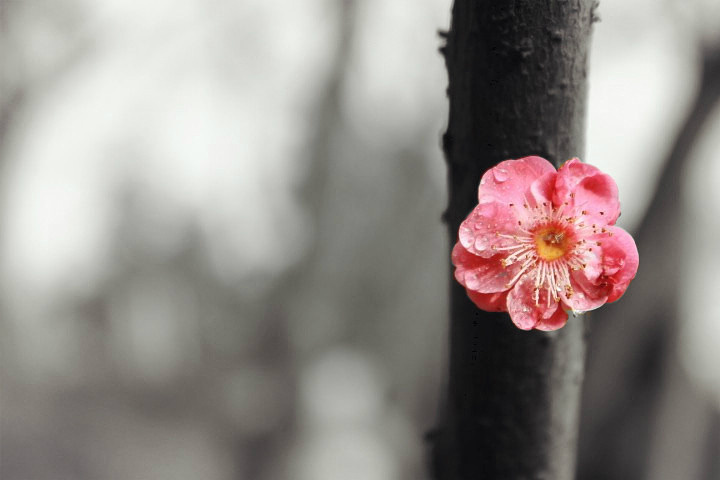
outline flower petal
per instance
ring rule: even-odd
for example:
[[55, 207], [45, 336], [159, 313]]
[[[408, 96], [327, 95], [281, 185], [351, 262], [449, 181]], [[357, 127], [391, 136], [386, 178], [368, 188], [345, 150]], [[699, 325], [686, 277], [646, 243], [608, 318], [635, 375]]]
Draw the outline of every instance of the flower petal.
[[487, 311], [496, 312], [507, 311], [507, 297], [508, 291], [489, 294], [480, 293], [470, 290], [466, 290], [469, 297], [478, 308]]
[[570, 307], [573, 311], [580, 312], [590, 311], [599, 307], [607, 302], [610, 287], [604, 282], [600, 282], [600, 278], [597, 283], [589, 280], [582, 269], [577, 271], [572, 271], [570, 275], [570, 283], [573, 290], [572, 294], [565, 292], [562, 293], [563, 302]]
[[595, 236], [584, 239], [591, 244], [590, 251], [585, 251], [581, 258], [581, 262], [585, 265], [584, 269], [577, 271], [576, 274], [581, 275], [591, 283], [598, 283], [598, 278], [603, 274], [602, 255], [602, 250], [596, 245], [594, 245], [599, 238]]
[[529, 330], [536, 327], [539, 322], [544, 321], [551, 321], [556, 313], [559, 303], [551, 296], [548, 303], [548, 296], [547, 289], [540, 289], [537, 306], [533, 295], [535, 290], [533, 278], [528, 274], [521, 277], [514, 287], [509, 293], [507, 299], [507, 309], [514, 324], [519, 328], [525, 330]]
[[639, 265], [639, 257], [636, 245], [633, 239], [626, 231], [619, 227], [612, 227], [609, 231], [613, 234], [603, 240], [603, 275], [611, 285], [611, 290], [608, 297], [608, 302], [614, 302], [622, 296], [630, 283], [635, 276]]
[[538, 156], [530, 156], [519, 159], [502, 161], [496, 166], [488, 170], [482, 177], [478, 191], [479, 203], [485, 203], [489, 201], [494, 201], [502, 203], [516, 203], [520, 205], [525, 201], [525, 197], [530, 193], [530, 188], [533, 182], [544, 175], [557, 172], [550, 162]]
[[[488, 170], [483, 176], [479, 189], [479, 203], [462, 223], [459, 230], [459, 239], [463, 246], [472, 253], [486, 257], [494, 256], [496, 252], [493, 247], [500, 248], [510, 246], [517, 243], [511, 236], [518, 233], [519, 224], [526, 222], [533, 213], [522, 206], [529, 202], [531, 207], [546, 202], [551, 202], [556, 173], [554, 167], [546, 160], [539, 157], [526, 157], [518, 160], [507, 160]], [[504, 238], [498, 234], [506, 234]]]
[[557, 174], [554, 170], [553, 172], [546, 173], [537, 179], [531, 184], [530, 189], [531, 195], [537, 204], [541, 204], [545, 202], [550, 203], [553, 201], [554, 186]]
[[454, 275], [457, 281], [468, 289], [481, 293], [495, 293], [504, 291], [509, 289], [508, 283], [521, 267], [516, 263], [503, 268], [501, 261], [504, 256], [498, 255], [488, 258], [473, 254], [464, 248], [459, 241], [452, 250], [452, 261], [456, 268]]
[[568, 319], [568, 314], [565, 310], [561, 308], [557, 308], [556, 312], [548, 319], [542, 319], [536, 324], [534, 328], [540, 330], [547, 331], [551, 331], [556, 330], [564, 326]]
[[459, 240], [466, 249], [474, 254], [486, 257], [494, 256], [498, 253], [492, 247], [504, 247], [516, 243], [512, 238], [498, 236], [498, 233], [511, 235], [516, 232], [518, 220], [515, 211], [507, 204], [493, 201], [479, 204], [461, 224], [459, 230]]
[[613, 225], [621, 213], [618, 197], [618, 189], [614, 180], [608, 175], [591, 165], [585, 164], [574, 158], [567, 162], [559, 169], [555, 184], [555, 190], [553, 200], [556, 205], [567, 203], [575, 211], [573, 215], [584, 216], [588, 224], [595, 223], [599, 225]]

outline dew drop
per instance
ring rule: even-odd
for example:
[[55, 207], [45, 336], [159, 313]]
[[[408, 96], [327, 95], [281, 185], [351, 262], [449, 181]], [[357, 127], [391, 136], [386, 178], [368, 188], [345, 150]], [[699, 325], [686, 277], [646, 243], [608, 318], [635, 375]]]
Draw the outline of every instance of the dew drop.
[[509, 172], [504, 168], [494, 168], [493, 173], [495, 180], [499, 183], [505, 182], [509, 177]]

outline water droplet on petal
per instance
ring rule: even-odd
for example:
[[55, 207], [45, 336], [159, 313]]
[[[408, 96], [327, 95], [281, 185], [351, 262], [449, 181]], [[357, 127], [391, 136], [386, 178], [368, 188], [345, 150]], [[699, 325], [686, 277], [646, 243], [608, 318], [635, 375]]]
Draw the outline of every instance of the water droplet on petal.
[[495, 168], [494, 170], [493, 168], [493, 173], [495, 180], [499, 183], [505, 182], [509, 177], [509, 172], [504, 168]]
[[522, 310], [524, 313], [528, 313], [530, 312], [530, 308], [526, 306], [525, 305], [522, 309]]

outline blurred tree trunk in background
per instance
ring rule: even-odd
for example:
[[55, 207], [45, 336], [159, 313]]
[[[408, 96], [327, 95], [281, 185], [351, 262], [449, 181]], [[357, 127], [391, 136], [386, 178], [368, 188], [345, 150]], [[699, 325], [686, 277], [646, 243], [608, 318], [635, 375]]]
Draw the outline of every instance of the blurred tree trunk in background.
[[691, 154], [720, 98], [720, 45], [706, 46], [702, 55], [700, 83], [696, 96], [665, 160], [646, 215], [635, 233], [642, 264], [629, 295], [622, 301], [599, 310], [593, 323], [589, 344], [588, 379], [583, 391], [583, 412], [581, 426], [578, 477], [583, 480], [602, 480], [640, 479], [667, 480], [679, 478], [716, 479], [718, 467], [717, 439], [720, 426], [717, 409], [692, 383], [678, 363], [676, 352], [680, 325], [679, 298], [684, 245], [683, 223], [686, 213], [682, 200], [683, 174]]
[[[483, 171], [503, 160], [531, 155], [542, 155], [558, 165], [572, 157], [583, 155], [585, 123], [587, 59], [595, 5], [592, 0], [537, 2], [505, 2], [456, 0], [444, 53], [449, 76], [449, 124], [443, 142], [449, 170], [449, 205], [446, 214], [451, 246], [455, 243], [459, 225], [477, 202], [477, 187]], [[570, 479], [574, 475], [577, 422], [584, 357], [584, 319], [572, 317], [566, 327], [554, 333], [518, 331], [506, 315], [480, 311], [472, 304], [461, 286], [451, 279], [451, 343], [449, 385], [439, 429], [431, 438], [434, 442], [434, 475], [439, 479]]]
[[[338, 38], [330, 58], [328, 72], [319, 80], [322, 85], [312, 110], [313, 126], [309, 133], [306, 147], [307, 173], [298, 193], [299, 200], [306, 208], [306, 220], [312, 227], [312, 234], [325, 230], [328, 174], [333, 158], [333, 143], [344, 127], [341, 112], [341, 89], [349, 70], [352, 43], [355, 37], [355, 0], [342, 0], [328, 19], [336, 25]], [[308, 294], [306, 290], [315, 284], [320, 247], [320, 239], [314, 238], [305, 254], [280, 279], [259, 304], [266, 305], [264, 316], [267, 331], [272, 333], [265, 336], [263, 350], [266, 355], [265, 361], [280, 373], [284, 384], [290, 385], [294, 395], [298, 393], [298, 366], [301, 354], [293, 348], [291, 326], [293, 315], [305, 298], [318, 299], [317, 294]], [[241, 432], [238, 439], [239, 463], [245, 463], [240, 478], [271, 478], [277, 468], [276, 464], [288, 447], [288, 438], [298, 433], [298, 407], [289, 405], [279, 428], [257, 438], [249, 438]], [[245, 455], [248, 450], [252, 455]]]

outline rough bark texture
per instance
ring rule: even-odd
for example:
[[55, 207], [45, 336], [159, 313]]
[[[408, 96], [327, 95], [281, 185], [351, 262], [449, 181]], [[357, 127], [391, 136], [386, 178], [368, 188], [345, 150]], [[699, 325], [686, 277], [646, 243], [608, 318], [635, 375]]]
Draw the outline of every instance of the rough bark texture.
[[[583, 155], [585, 122], [587, 56], [595, 6], [593, 0], [545, 1], [455, 0], [453, 18], [444, 51], [449, 75], [449, 124], [443, 142], [449, 170], [449, 206], [445, 215], [452, 245], [456, 242], [459, 224], [477, 202], [477, 189], [481, 173], [502, 160], [536, 154], [559, 164], [572, 157]], [[571, 317], [567, 326], [557, 332], [521, 331], [514, 327], [507, 315], [480, 311], [468, 299], [462, 287], [451, 280], [450, 376], [441, 425], [433, 436], [435, 477], [443, 480], [476, 479], [571, 479], [574, 474], [579, 396], [584, 360], [584, 319]]]

